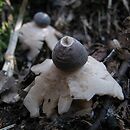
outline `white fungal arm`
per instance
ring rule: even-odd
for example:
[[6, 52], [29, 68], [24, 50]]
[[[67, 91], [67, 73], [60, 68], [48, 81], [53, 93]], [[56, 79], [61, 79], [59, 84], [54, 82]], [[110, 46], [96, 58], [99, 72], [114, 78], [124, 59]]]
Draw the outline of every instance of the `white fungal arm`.
[[[31, 69], [35, 74], [39, 74], [39, 73], [43, 72], [43, 76], [41, 73], [41, 75], [36, 77], [35, 79], [35, 83], [33, 87], [32, 87], [27, 95], [24, 100], [24, 104], [29, 111], [31, 116], [31, 117], [35, 117], [39, 116], [39, 105], [42, 103], [44, 94], [45, 94], [46, 88], [48, 88], [48, 84], [49, 85], [47, 81], [46, 76], [48, 73], [48, 72], [50, 69], [52, 62], [52, 61], [48, 59], [49, 60], [44, 60], [46, 61], [38, 65], [33, 66]], [[47, 68], [48, 66], [48, 70]], [[42, 71], [43, 70], [45, 71]]]
[[29, 22], [29, 23], [24, 24], [20, 30], [19, 39], [22, 44], [22, 48], [25, 49], [29, 48], [30, 50], [30, 51], [27, 56], [29, 60], [31, 60], [36, 57], [36, 56], [39, 52], [42, 47], [43, 43], [44, 44], [43, 40], [44, 41], [46, 42], [48, 47], [49, 47], [51, 51], [53, 50], [58, 41], [57, 37], [62, 37], [62, 34], [55, 29], [51, 26], [48, 26], [43, 28], [39, 27], [33, 22]]
[[55, 29], [54, 32], [55, 30], [55, 34], [58, 38], [62, 38], [63, 36], [63, 34]]
[[29, 60], [31, 60], [36, 57], [42, 47], [42, 46], [44, 43], [45, 34], [42, 28], [37, 27], [34, 22], [30, 22], [25, 24], [24, 24], [20, 30], [19, 37], [20, 42], [22, 43], [21, 45], [22, 49], [28, 49], [30, 50], [27, 56]]
[[35, 73], [36, 75], [42, 73], [47, 73], [45, 72], [49, 71], [50, 68], [52, 64], [52, 60], [48, 59], [45, 60], [45, 61], [40, 64], [34, 65], [31, 69], [31, 71]]
[[56, 36], [57, 35], [61, 36], [62, 35], [51, 26], [49, 26], [45, 28], [46, 31], [45, 40], [47, 44], [51, 51], [53, 50], [55, 46], [58, 42], [58, 40]]
[[34, 40], [35, 41], [43, 41], [44, 40], [44, 36], [43, 29], [37, 26], [36, 25], [34, 22], [29, 22], [25, 24], [24, 24], [19, 31], [19, 39], [21, 43], [26, 44], [30, 46], [33, 44], [34, 46], [35, 44], [38, 45], [36, 43], [32, 43], [30, 42]]
[[46, 117], [51, 117], [55, 112], [56, 114], [56, 110], [55, 110], [57, 106], [58, 101], [60, 93], [59, 94], [58, 88], [56, 88], [54, 87], [56, 82], [52, 84], [51, 82], [50, 86], [48, 83], [48, 90], [47, 90], [45, 95], [44, 96], [43, 109], [43, 113], [44, 113], [48, 116]]
[[69, 76], [67, 80], [70, 88], [70, 93], [73, 97], [74, 95], [74, 99], [83, 99], [90, 100], [93, 96], [97, 94], [98, 95], [108, 95], [119, 98], [121, 100], [125, 99], [124, 98], [121, 86], [116, 82], [114, 78], [110, 75], [106, 69], [105, 65], [102, 63], [89, 56], [88, 59], [87, 63], [79, 70], [70, 76]]
[[63, 114], [64, 113], [69, 111], [67, 110], [69, 110], [73, 99], [72, 99], [70, 95], [66, 96], [60, 96], [58, 103], [58, 112], [59, 114]]
[[[57, 70], [52, 61], [52, 60], [47, 59], [42, 63], [38, 65], [32, 67], [32, 71], [36, 73], [36, 74], [41, 73], [40, 75], [35, 78], [35, 85], [32, 87], [27, 95], [24, 100], [24, 104], [29, 111], [32, 118], [33, 117], [39, 116], [39, 107], [42, 102], [43, 102], [43, 112], [46, 113], [47, 117], [50, 117], [55, 111], [55, 109], [57, 105], [59, 98], [60, 94], [58, 82], [60, 85], [60, 81], [59, 76], [61, 76], [57, 74]], [[44, 99], [44, 103], [43, 101]]]
[[[47, 87], [48, 83], [47, 85], [44, 81], [46, 79], [40, 79], [42, 78], [41, 76], [37, 76], [35, 80], [35, 82], [36, 84], [32, 87], [27, 95], [24, 100], [24, 102], [23, 102], [27, 109], [29, 110], [30, 114], [31, 117], [35, 117], [39, 116], [39, 108], [40, 104], [42, 104], [44, 92], [45, 92], [45, 88], [46, 87]], [[43, 83], [44, 82], [44, 85], [45, 87], [44, 87], [42, 87]], [[43, 82], [41, 82], [42, 80]]]

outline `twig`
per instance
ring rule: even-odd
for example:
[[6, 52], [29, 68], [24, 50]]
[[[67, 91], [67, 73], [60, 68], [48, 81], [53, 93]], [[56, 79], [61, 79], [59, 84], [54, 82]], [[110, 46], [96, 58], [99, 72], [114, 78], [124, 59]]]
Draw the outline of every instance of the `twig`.
[[14, 53], [15, 51], [18, 39], [18, 37], [19, 29], [20, 29], [22, 24], [25, 11], [27, 3], [28, 3], [28, 0], [23, 0], [22, 6], [21, 6], [18, 18], [16, 24], [14, 31], [12, 30], [9, 43], [7, 50], [5, 54], [5, 62], [3, 67], [2, 70], [6, 72], [5, 74], [9, 76], [10, 78], [13, 74], [15, 63]]
[[1, 130], [8, 130], [14, 127], [16, 124], [11, 124], [13, 125], [10, 125], [6, 127], [0, 129]]
[[115, 49], [113, 49], [108, 56], [104, 59], [103, 63], [107, 62], [115, 53]]
[[129, 8], [128, 4], [129, 6], [129, 4], [127, 0], [122, 0], [123, 3], [125, 7], [129, 14], [130, 13], [129, 10], [130, 12]]
[[13, 8], [11, 4], [10, 0], [5, 0], [5, 1], [7, 4], [11, 9], [12, 11], [13, 9]]
[[121, 28], [118, 23], [119, 22], [117, 16], [116, 12], [117, 14], [117, 8], [119, 3], [118, 2], [114, 5], [113, 9], [113, 13], [112, 11], [113, 15], [113, 24], [115, 27], [116, 31], [120, 31], [119, 30], [121, 31]]
[[111, 10], [112, 4], [112, 0], [108, 0], [108, 6], [107, 19], [107, 33], [109, 34], [110, 33], [111, 23]]
[[91, 43], [89, 39], [91, 38], [89, 38], [88, 29], [91, 30], [92, 28], [88, 22], [88, 21], [85, 16], [81, 16], [81, 22], [83, 23], [83, 27], [85, 35], [88, 45], [89, 46], [91, 46]]

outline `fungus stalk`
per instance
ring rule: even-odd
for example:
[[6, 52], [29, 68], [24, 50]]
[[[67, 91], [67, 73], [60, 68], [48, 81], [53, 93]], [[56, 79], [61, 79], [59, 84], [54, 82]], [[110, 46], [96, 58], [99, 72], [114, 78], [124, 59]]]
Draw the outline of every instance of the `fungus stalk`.
[[52, 61], [51, 59], [47, 59], [42, 63], [34, 66], [30, 69], [36, 74], [41, 74], [35, 78], [35, 84], [30, 90], [24, 100], [24, 104], [29, 111], [31, 115], [31, 117], [35, 117], [39, 116], [39, 107], [43, 102], [43, 112], [48, 116], [46, 117], [51, 117], [55, 112], [56, 114], [56, 108], [58, 108], [58, 113], [61, 114], [68, 112], [71, 106], [73, 100], [86, 100], [86, 102], [90, 100], [95, 95], [109, 95], [115, 97], [116, 97], [121, 100], [125, 99], [124, 98], [121, 87], [109, 73], [106, 69], [105, 65], [101, 62], [100, 62], [88, 55], [87, 51], [81, 43], [72, 37], [66, 36], [61, 39], [56, 45], [53, 51], [52, 52]]

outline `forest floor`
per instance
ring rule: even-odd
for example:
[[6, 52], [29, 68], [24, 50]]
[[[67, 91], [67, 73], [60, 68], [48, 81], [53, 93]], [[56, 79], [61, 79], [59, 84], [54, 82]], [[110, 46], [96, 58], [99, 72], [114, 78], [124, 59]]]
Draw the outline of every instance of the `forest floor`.
[[[34, 79], [35, 75], [25, 74], [25, 68], [26, 70], [25, 63], [26, 61], [22, 51], [18, 46], [15, 53], [19, 71], [14, 75], [15, 80], [20, 80], [22, 82], [22, 86], [20, 86], [19, 90], [22, 95], [20, 101], [13, 103], [4, 103], [0, 98], [0, 130], [60, 130], [111, 130], [130, 130], [130, 61], [129, 63], [130, 55], [130, 28], [129, 5], [130, 3], [126, 3], [121, 1], [113, 1], [110, 3], [108, 1], [96, 0], [98, 1], [90, 0], [65, 0], [54, 0], [56, 1], [50, 0], [46, 1], [40, 0], [35, 1], [29, 1], [24, 18], [24, 23], [31, 21], [34, 14], [40, 11], [45, 12], [49, 14], [51, 18], [51, 25], [53, 26], [64, 35], [72, 36], [80, 41], [86, 48], [90, 55], [99, 61], [104, 62], [108, 70], [118, 82], [122, 86], [123, 92], [125, 96], [125, 100], [121, 101], [117, 99], [111, 98], [107, 96], [101, 96], [103, 97], [95, 96], [92, 100], [92, 114], [90, 115], [82, 114], [84, 115], [77, 115], [73, 116], [68, 114], [59, 116], [52, 120], [47, 118], [41, 111], [40, 113], [40, 117], [36, 118], [30, 118], [29, 113], [23, 104], [23, 98], [26, 95], [21, 88], [24, 88], [31, 83]], [[17, 2], [17, 0], [10, 0], [12, 5], [11, 5], [14, 9], [13, 14], [15, 20], [17, 16], [16, 13], [19, 8], [22, 1]], [[43, 55], [40, 60], [36, 61], [35, 65], [48, 57], [48, 52], [45, 50]], [[121, 47], [119, 48], [113, 43], [113, 39], [116, 39], [119, 43]], [[8, 15], [7, 10], [10, 11], [10, 7], [9, 9], [4, 8], [3, 12]], [[5, 61], [1, 61], [0, 66], [2, 69], [3, 62]], [[5, 94], [9, 92], [3, 92], [2, 95], [7, 95]], [[49, 56], [52, 54], [49, 52]], [[22, 77], [26, 77], [25, 79]]]

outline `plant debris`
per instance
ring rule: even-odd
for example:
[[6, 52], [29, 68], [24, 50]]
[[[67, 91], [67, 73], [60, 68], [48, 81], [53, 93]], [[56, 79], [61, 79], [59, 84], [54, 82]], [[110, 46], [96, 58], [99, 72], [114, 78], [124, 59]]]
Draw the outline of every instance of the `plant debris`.
[[[65, 0], [49, 0], [45, 1], [41, 0], [35, 1], [29, 1], [26, 9], [26, 13], [23, 23], [25, 24], [32, 20], [34, 15], [38, 12], [45, 12], [50, 16], [51, 20], [51, 26], [55, 28], [64, 35], [70, 36], [75, 38], [81, 42], [86, 49], [90, 56], [101, 62], [103, 62], [107, 69], [111, 75], [116, 81], [120, 85], [124, 95], [124, 100], [122, 101], [112, 97], [106, 96], [101, 96], [95, 95], [90, 101], [87, 107], [92, 109], [83, 109], [83, 111], [79, 111], [76, 113], [71, 109], [72, 111], [67, 113], [54, 115], [50, 120], [45, 114], [42, 110], [43, 101], [39, 107], [39, 111], [40, 117], [30, 118], [29, 113], [23, 104], [23, 100], [24, 100], [28, 92], [33, 86], [35, 84], [34, 79], [40, 73], [34, 73], [30, 70], [30, 66], [43, 63], [47, 58], [51, 58], [51, 52], [47, 45], [41, 41], [43, 46], [38, 49], [39, 53], [33, 60], [29, 67], [28, 65], [27, 52], [21, 48], [18, 41], [17, 47], [14, 56], [16, 58], [14, 66], [13, 75], [9, 78], [2, 74], [3, 72], [1, 71], [0, 78], [0, 129], [33, 130], [33, 129], [44, 130], [82, 130], [86, 129], [95, 130], [111, 130], [109, 129], [130, 130], [130, 98], [129, 100], [130, 94], [130, 40], [129, 34], [130, 32], [130, 2], [127, 0], [114, 1], [112, 0], [105, 1], [99, 0], [96, 1], [92, 0]], [[0, 0], [0, 13], [1, 19], [0, 26], [0, 64], [1, 70], [4, 62], [4, 53], [8, 42], [10, 29], [15, 26], [15, 22], [17, 18], [18, 14], [17, 13], [21, 5], [22, 1], [12, 0], [5, 0], [7, 1]], [[3, 96], [7, 97], [10, 92], [16, 92], [15, 95], [11, 96], [13, 102], [8, 101], [7, 103], [3, 102]], [[74, 108], [78, 108], [78, 103], [73, 100], [72, 104]], [[56, 107], [55, 111], [57, 112], [58, 109]], [[84, 100], [82, 103], [83, 105], [84, 107]]]

